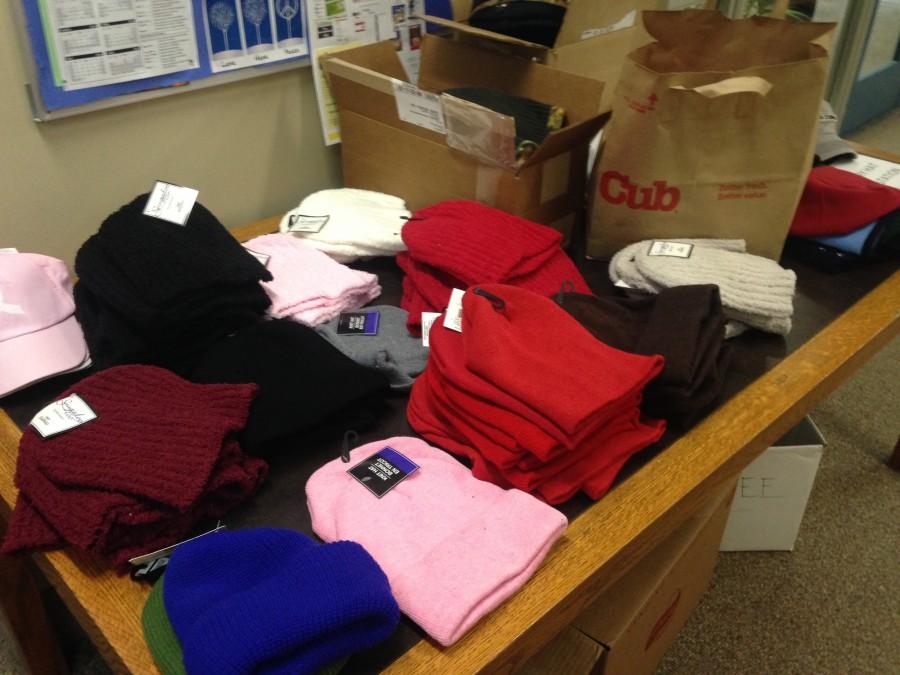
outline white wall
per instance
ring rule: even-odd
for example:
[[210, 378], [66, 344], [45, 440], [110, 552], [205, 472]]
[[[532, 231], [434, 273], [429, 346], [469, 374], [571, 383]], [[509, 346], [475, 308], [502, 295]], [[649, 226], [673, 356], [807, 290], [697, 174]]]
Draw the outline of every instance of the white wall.
[[0, 246], [57, 256], [71, 263], [78, 248], [108, 214], [140, 193], [148, 191], [157, 178], [199, 189], [199, 198], [228, 228], [284, 212], [313, 190], [340, 185], [339, 149], [323, 145], [310, 67], [53, 121], [34, 123], [23, 85], [27, 77], [11, 6], [12, 0], [0, 7], [0, 197]]

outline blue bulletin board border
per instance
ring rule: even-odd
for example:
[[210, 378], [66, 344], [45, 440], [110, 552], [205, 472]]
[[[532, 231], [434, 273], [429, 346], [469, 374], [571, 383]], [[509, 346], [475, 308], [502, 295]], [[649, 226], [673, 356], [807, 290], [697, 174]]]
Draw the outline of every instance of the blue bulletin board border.
[[[190, 84], [222, 84], [254, 76], [273, 73], [309, 64], [309, 56], [300, 56], [271, 63], [218, 73], [212, 71], [204, 30], [201, 4], [203, 0], [192, 0], [196, 38], [200, 65], [196, 68], [158, 76], [70, 91], [56, 85], [51, 64], [37, 0], [16, 0], [23, 12], [22, 17], [32, 60], [35, 67], [33, 74], [36, 81], [31, 83], [30, 92], [35, 120], [46, 120], [99, 108], [141, 100], [168, 93], [191, 90]], [[306, 23], [301, 21], [305, 38]], [[127, 96], [132, 94], [147, 94], [147, 96]], [[40, 100], [35, 100], [35, 93], [39, 93]], [[109, 105], [95, 105], [107, 101]]]

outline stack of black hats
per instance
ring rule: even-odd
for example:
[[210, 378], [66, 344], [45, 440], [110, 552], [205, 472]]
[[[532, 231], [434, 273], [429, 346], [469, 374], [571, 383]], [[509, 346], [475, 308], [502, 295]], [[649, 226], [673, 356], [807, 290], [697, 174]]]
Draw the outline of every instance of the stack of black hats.
[[184, 226], [142, 214], [149, 195], [143, 194], [108, 217], [97, 232], [84, 243], [76, 256], [75, 267], [79, 280], [75, 287], [76, 316], [82, 327], [94, 362], [101, 367], [130, 363], [161, 365], [182, 373], [189, 371], [197, 357], [217, 340], [241, 328], [259, 322], [271, 302], [259, 282], [271, 280], [271, 274], [229, 234], [217, 218], [199, 203], [195, 204]]

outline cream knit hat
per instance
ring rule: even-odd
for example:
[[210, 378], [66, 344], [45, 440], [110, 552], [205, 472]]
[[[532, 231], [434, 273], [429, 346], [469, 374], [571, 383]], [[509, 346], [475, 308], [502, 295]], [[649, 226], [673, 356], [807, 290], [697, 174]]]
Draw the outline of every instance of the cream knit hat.
[[729, 318], [764, 331], [784, 335], [790, 332], [796, 279], [795, 273], [766, 258], [747, 254], [744, 240], [690, 239], [668, 239], [663, 241], [693, 245], [687, 257], [655, 254], [651, 251], [655, 240], [649, 240], [630, 245], [617, 253], [610, 262], [609, 273], [613, 281], [623, 281], [633, 287], [651, 292], [674, 286], [693, 284], [718, 284], [725, 313]]
[[359, 258], [381, 256], [392, 256], [407, 249], [401, 238], [401, 228], [411, 214], [401, 198], [377, 192], [350, 188], [321, 190], [308, 196], [295, 208], [284, 215], [279, 226], [280, 231], [303, 239], [339, 262], [349, 262]]

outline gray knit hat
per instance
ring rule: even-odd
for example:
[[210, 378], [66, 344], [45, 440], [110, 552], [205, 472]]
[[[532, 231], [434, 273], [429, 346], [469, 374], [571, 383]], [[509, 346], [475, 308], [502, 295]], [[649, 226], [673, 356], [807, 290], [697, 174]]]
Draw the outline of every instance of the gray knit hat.
[[346, 355], [361, 365], [382, 370], [389, 379], [392, 389], [404, 391], [411, 387], [416, 377], [424, 370], [428, 355], [428, 349], [423, 346], [420, 338], [410, 336], [406, 328], [407, 311], [394, 306], [383, 305], [365, 307], [357, 313], [379, 311], [378, 331], [376, 335], [356, 334], [338, 334], [339, 317], [327, 323], [316, 326], [315, 330]]
[[[715, 284], [719, 286], [722, 302], [726, 316], [763, 331], [784, 335], [790, 331], [796, 280], [795, 273], [766, 258], [747, 254], [744, 240], [690, 239], [672, 239], [668, 240], [649, 240], [630, 245], [617, 253], [610, 262], [609, 274], [613, 281], [623, 281], [633, 287], [652, 292], [674, 286], [693, 284]], [[688, 245], [676, 251], [661, 250], [663, 242]]]

